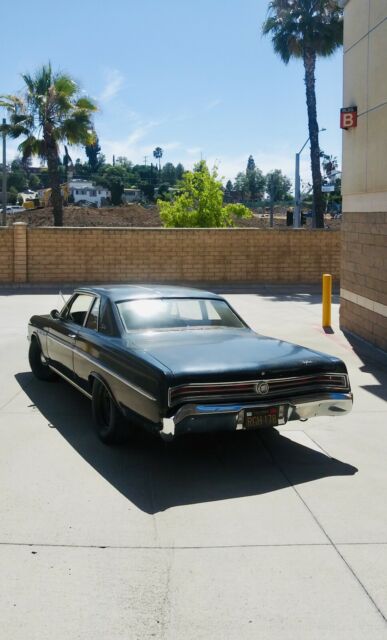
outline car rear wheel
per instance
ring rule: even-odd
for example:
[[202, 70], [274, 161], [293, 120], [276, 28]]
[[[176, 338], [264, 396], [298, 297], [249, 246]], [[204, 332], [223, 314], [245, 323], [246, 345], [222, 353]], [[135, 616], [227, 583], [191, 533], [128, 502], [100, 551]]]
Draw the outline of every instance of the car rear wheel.
[[53, 381], [58, 378], [55, 373], [50, 369], [44, 356], [42, 352], [41, 346], [36, 338], [32, 338], [29, 349], [28, 357], [31, 370], [34, 376], [40, 380], [47, 381]]
[[120, 443], [126, 441], [131, 434], [131, 428], [129, 423], [125, 420], [116, 403], [109, 389], [100, 380], [95, 379], [93, 383], [92, 398], [92, 410], [94, 423], [97, 434], [100, 440], [106, 444], [111, 444]]

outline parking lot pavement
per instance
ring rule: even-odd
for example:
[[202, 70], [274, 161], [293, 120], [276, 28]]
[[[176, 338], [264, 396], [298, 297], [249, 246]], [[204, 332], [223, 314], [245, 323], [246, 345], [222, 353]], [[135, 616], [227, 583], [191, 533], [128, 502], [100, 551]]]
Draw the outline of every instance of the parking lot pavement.
[[387, 640], [387, 403], [387, 355], [343, 335], [338, 328], [338, 299], [333, 306], [333, 334], [322, 332], [320, 296], [313, 288], [261, 287], [228, 291], [223, 288], [229, 300], [256, 331], [343, 357], [347, 363], [355, 397], [354, 411], [343, 419], [319, 418], [306, 423], [292, 423], [276, 431], [181, 439], [169, 445], [153, 440], [108, 449], [93, 436], [89, 402], [64, 382], [49, 384], [32, 379], [27, 362], [26, 324], [30, 316], [60, 306], [58, 295], [47, 290], [0, 290], [0, 594], [0, 637], [15, 640], [124, 639], [267, 640]]

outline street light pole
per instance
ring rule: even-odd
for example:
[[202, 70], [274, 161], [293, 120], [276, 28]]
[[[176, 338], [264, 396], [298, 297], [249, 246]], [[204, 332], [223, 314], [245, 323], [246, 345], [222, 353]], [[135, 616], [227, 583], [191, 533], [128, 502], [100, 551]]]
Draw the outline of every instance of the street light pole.
[[295, 172], [295, 203], [293, 221], [293, 228], [300, 228], [301, 224], [301, 191], [300, 168], [300, 157], [302, 152], [310, 140], [310, 136], [308, 138], [298, 153], [296, 153]]
[[[7, 195], [7, 183], [6, 160], [6, 136], [5, 129], [3, 128], [2, 135], [3, 149], [2, 160], [3, 164], [2, 169], [3, 169], [2, 176], [2, 226], [6, 226], [6, 217]], [[2, 122], [4, 127], [6, 123], [6, 119], [3, 118]]]

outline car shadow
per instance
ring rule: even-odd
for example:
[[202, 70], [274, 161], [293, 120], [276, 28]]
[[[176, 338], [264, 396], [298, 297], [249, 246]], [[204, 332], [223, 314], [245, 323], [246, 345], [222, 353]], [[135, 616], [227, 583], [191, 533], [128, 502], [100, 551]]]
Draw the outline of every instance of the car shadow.
[[68, 384], [64, 382], [46, 383], [38, 381], [28, 371], [15, 375], [19, 385], [31, 400], [31, 408], [38, 410], [47, 421], [47, 426], [55, 429], [79, 455], [124, 496], [144, 512], [153, 514], [175, 506], [222, 500], [277, 491], [292, 484], [299, 484], [331, 476], [351, 476], [357, 472], [356, 468], [313, 449], [294, 442], [274, 429], [257, 432], [243, 432], [210, 434], [194, 436], [183, 436], [167, 443], [158, 437], [143, 434], [132, 443], [114, 447], [107, 447], [100, 442], [94, 432], [91, 419], [90, 402]]

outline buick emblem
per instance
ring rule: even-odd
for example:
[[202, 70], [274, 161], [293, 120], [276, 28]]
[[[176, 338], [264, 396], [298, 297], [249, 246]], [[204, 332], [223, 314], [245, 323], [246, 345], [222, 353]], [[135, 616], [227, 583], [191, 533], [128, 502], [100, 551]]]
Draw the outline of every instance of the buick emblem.
[[260, 395], [266, 395], [269, 391], [269, 384], [266, 382], [261, 382], [256, 384], [256, 393]]

